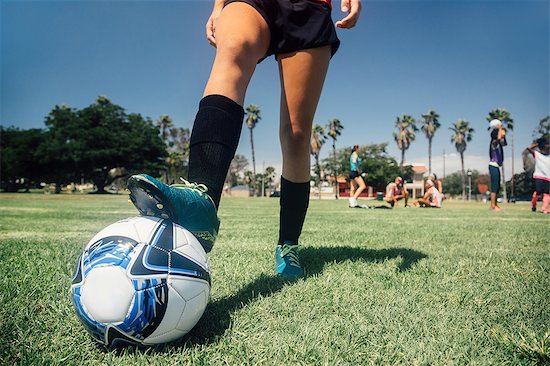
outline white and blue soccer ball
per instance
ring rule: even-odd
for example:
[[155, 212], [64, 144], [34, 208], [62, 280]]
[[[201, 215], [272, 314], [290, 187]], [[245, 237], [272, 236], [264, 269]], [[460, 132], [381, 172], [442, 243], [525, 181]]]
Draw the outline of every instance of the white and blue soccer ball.
[[110, 346], [117, 346], [130, 344], [153, 345], [173, 341], [190, 331], [200, 319], [207, 305], [210, 292], [210, 273], [206, 253], [193, 234], [177, 224], [159, 218], [141, 216], [122, 220], [108, 226], [95, 235], [86, 246], [78, 261], [71, 287], [73, 304], [79, 318], [93, 338], [100, 343]]

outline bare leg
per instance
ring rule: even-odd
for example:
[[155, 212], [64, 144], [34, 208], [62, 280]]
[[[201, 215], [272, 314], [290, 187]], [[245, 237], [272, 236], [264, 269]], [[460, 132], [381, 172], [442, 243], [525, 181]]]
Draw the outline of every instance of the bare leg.
[[310, 140], [313, 119], [329, 64], [331, 50], [330, 46], [322, 47], [279, 56], [279, 67], [281, 83], [281, 105], [280, 128], [280, 140], [283, 158], [282, 176], [292, 182], [309, 182], [310, 176]]
[[357, 199], [361, 193], [366, 187], [366, 184], [365, 184], [363, 179], [360, 176], [354, 179], [357, 185], [358, 185], [358, 189], [355, 191], [354, 198]]
[[354, 179], [350, 180], [350, 197], [354, 197], [355, 191], [357, 187], [357, 185]]
[[259, 59], [264, 56], [268, 48], [270, 40], [270, 32], [267, 24], [262, 16], [253, 8], [247, 4], [239, 2], [228, 4], [223, 10], [216, 24], [216, 57], [203, 96], [218, 94], [228, 97], [242, 106], [244, 102], [245, 93]]
[[497, 198], [497, 194], [492, 192], [491, 195], [491, 209], [495, 211], [499, 211], [501, 210], [499, 206], [498, 207]]

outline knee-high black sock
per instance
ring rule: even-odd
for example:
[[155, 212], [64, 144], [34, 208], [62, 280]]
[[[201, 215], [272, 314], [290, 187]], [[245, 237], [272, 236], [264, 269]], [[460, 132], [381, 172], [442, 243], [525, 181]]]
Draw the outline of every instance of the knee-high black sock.
[[307, 210], [309, 202], [310, 184], [309, 182], [299, 183], [290, 182], [281, 176], [280, 218], [279, 244], [282, 244], [286, 241], [290, 241], [298, 245], [298, 239], [301, 233]]
[[194, 124], [190, 140], [189, 175], [189, 181], [205, 184], [208, 188], [208, 193], [218, 208], [225, 179], [231, 162], [234, 156], [239, 141], [243, 123], [244, 111], [242, 107], [231, 99], [221, 95], [208, 95], [201, 100]]

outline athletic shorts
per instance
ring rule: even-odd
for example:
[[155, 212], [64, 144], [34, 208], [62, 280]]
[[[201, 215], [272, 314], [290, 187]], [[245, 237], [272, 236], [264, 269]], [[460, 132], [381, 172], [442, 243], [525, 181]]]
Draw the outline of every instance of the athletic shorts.
[[270, 30], [271, 36], [270, 44], [265, 56], [259, 62], [270, 56], [288, 53], [330, 45], [332, 49], [331, 56], [335, 54], [340, 44], [331, 16], [331, 10], [328, 4], [313, 0], [227, 0], [224, 6], [234, 2], [243, 2], [255, 8], [265, 20]]
[[358, 177], [360, 177], [360, 173], [357, 171], [351, 171], [349, 176], [350, 178], [350, 180], [352, 180]]
[[498, 193], [500, 189], [500, 168], [497, 167], [492, 165], [489, 165], [489, 169], [491, 184], [491, 193]]
[[538, 195], [545, 194], [543, 193], [550, 194], [550, 181], [545, 180], [541, 179], [535, 178], [535, 189]]

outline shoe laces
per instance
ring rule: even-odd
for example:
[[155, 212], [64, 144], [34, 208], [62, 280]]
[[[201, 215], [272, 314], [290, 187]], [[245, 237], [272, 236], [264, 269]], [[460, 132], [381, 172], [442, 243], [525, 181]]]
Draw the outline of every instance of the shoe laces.
[[283, 244], [281, 252], [281, 256], [288, 259], [289, 264], [296, 267], [300, 267], [299, 259], [298, 254], [299, 247], [296, 243], [296, 245], [288, 244]]
[[190, 189], [199, 193], [202, 195], [208, 192], [208, 188], [206, 185], [188, 181], [182, 177], [179, 179], [183, 182], [181, 183], [177, 183], [172, 185], [172, 187], [179, 188], [185, 188]]

